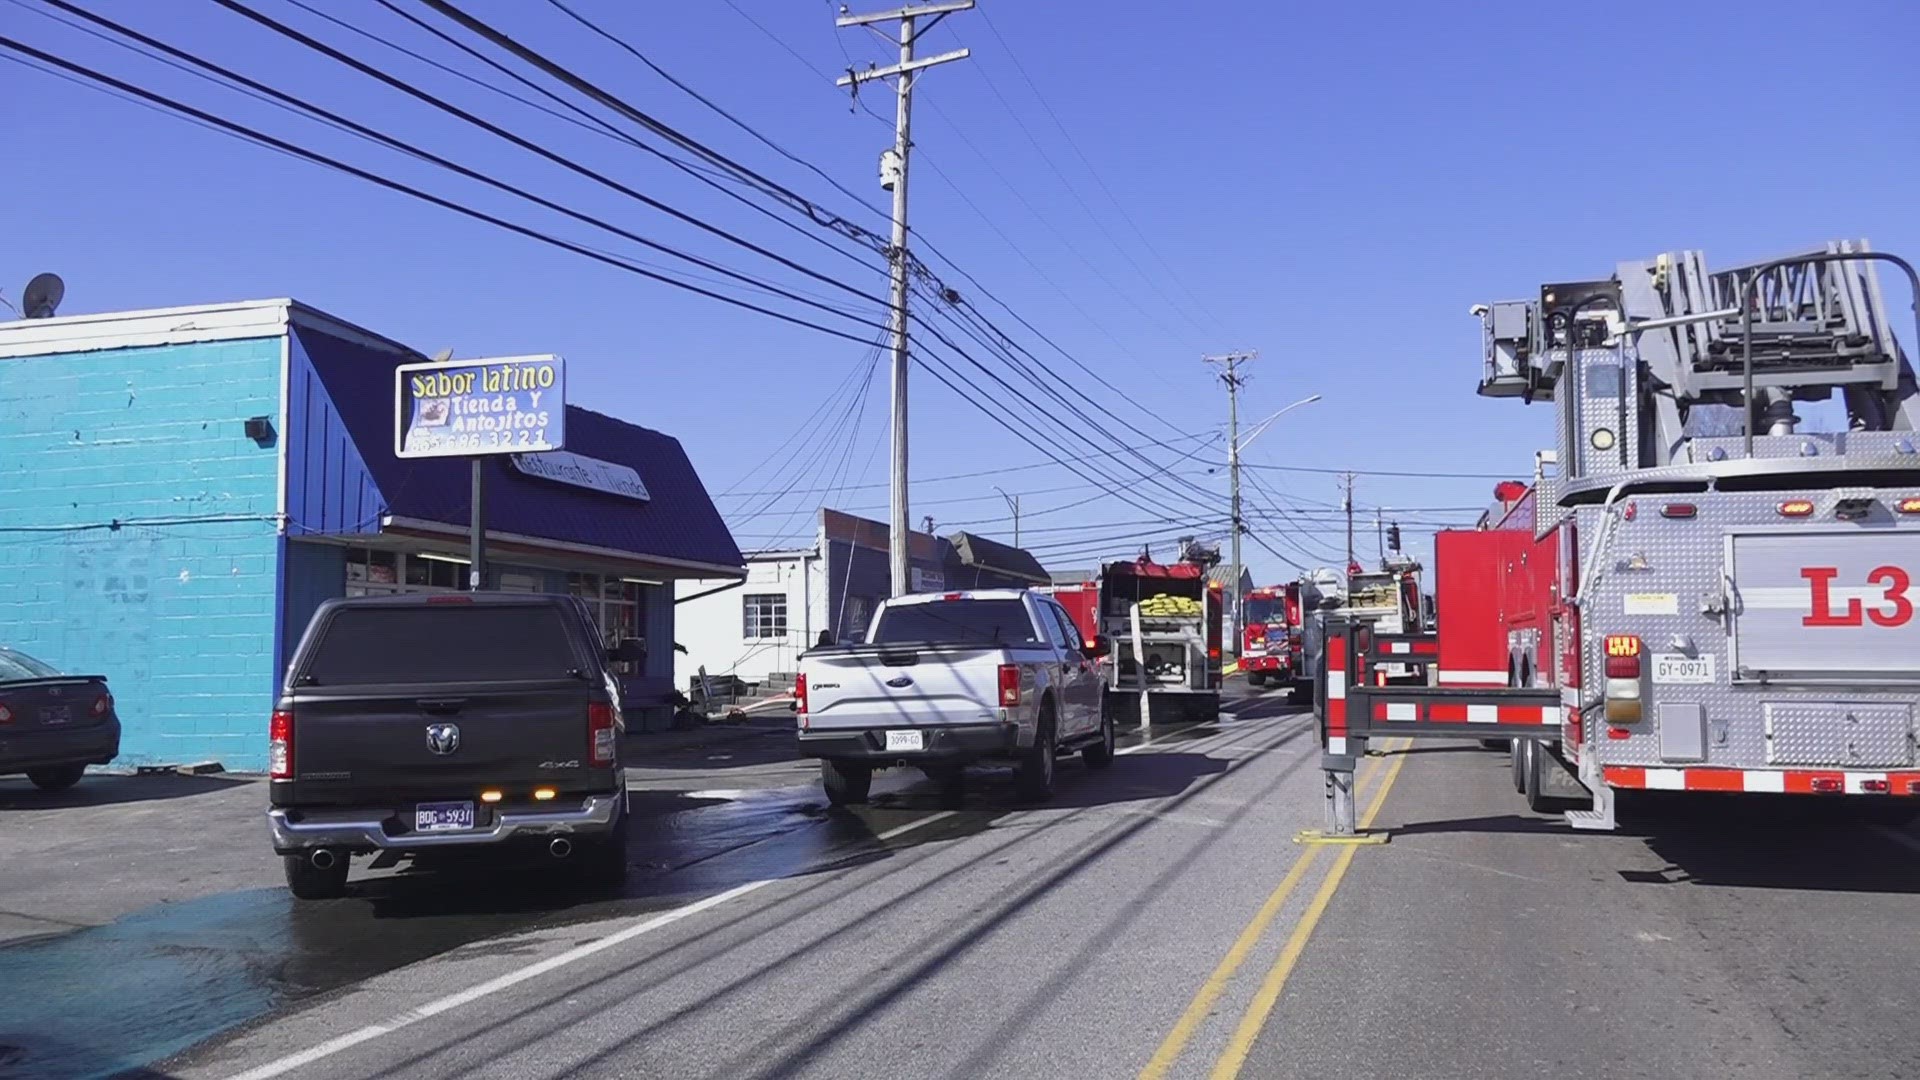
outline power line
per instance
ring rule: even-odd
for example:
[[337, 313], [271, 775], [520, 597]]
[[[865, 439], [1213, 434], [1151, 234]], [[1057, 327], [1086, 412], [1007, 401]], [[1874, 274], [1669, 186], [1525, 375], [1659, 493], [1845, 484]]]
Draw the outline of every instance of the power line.
[[[49, 4], [167, 55], [150, 57], [193, 74], [174, 60], [182, 61], [231, 81], [247, 96], [302, 112], [333, 127], [439, 167], [631, 241], [809, 307], [878, 329], [879, 324], [773, 285], [583, 213], [359, 123], [299, 97], [281, 91], [221, 65], [193, 55], [153, 37], [62, 0], [44, 0]], [[138, 53], [142, 50], [124, 42], [114, 42]], [[104, 37], [84, 27], [75, 27], [98, 37]]]
[[1094, 166], [1019, 59], [1011, 45], [1001, 33], [985, 9], [979, 9], [979, 15], [1035, 97], [1094, 181], [1168, 276], [1181, 290], [1199, 311], [1224, 332], [1224, 324], [1187, 285], [1185, 276], [1175, 271], [1107, 184], [1101, 171]]
[[[919, 478], [913, 482], [921, 484], [967, 479], [1055, 467], [1057, 463], [1053, 461], [1046, 461]], [[1119, 451], [1111, 450], [1070, 457], [1063, 459], [1070, 463], [1115, 456]], [[1219, 438], [1217, 433], [1186, 434], [1180, 438], [1194, 440]], [[850, 486], [849, 490], [887, 487], [885, 482]], [[755, 493], [730, 491], [715, 497], [735, 497]], [[1068, 490], [1088, 486], [1081, 483], [1068, 488], [1057, 488], [1052, 491]], [[1045, 493], [1040, 491], [1028, 491], [1015, 494], [1034, 494]], [[997, 498], [999, 496], [979, 496], [982, 500]]]
[[[864, 300], [883, 306], [882, 300], [747, 239], [657, 199], [589, 167], [580, 164], [458, 106], [414, 86], [294, 28], [251, 9], [236, 0], [212, 0], [216, 4], [421, 101], [560, 166], [640, 202], [671, 217], [810, 278]], [[468, 18], [443, 0], [421, 0], [433, 8], [461, 21]], [[498, 35], [488, 27], [482, 36]], [[511, 45], [511, 40], [499, 34], [500, 40]]]
[[867, 342], [856, 335], [685, 282], [625, 260], [464, 205], [264, 133], [47, 52], [12, 38], [0, 36], [0, 47], [83, 77], [101, 87], [120, 91], [242, 139], [351, 176], [532, 239], [722, 303], [863, 345]]
[[1396, 477], [1402, 478], [1503, 480], [1512, 478], [1511, 474], [1436, 471], [1361, 469], [1252, 464], [1242, 462], [1242, 468], [1249, 469], [1294, 472], [1328, 475], [1343, 475], [1351, 473], [1357, 476]]

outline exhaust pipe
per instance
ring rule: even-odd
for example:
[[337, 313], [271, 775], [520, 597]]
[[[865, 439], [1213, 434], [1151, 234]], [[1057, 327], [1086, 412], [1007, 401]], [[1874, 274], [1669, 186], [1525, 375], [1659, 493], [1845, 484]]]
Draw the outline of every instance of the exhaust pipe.
[[320, 848], [313, 851], [310, 856], [310, 864], [317, 870], [329, 870], [336, 864], [336, 856], [330, 849]]
[[573, 843], [565, 837], [557, 837], [550, 842], [548, 851], [554, 859], [565, 859], [573, 852]]

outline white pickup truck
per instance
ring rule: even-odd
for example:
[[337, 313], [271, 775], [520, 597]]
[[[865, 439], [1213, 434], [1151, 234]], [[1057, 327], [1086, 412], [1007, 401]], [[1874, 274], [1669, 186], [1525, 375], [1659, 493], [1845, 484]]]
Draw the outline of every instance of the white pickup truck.
[[1064, 608], [1047, 596], [1023, 590], [978, 590], [895, 598], [879, 607], [866, 644], [815, 648], [800, 657], [795, 706], [801, 755], [820, 758], [827, 799], [835, 806], [866, 801], [873, 770], [893, 766], [919, 767], [940, 786], [944, 805], [954, 806], [963, 799], [963, 767], [983, 760], [1012, 762], [1021, 798], [1039, 801], [1051, 796], [1057, 754], [1078, 750], [1089, 767], [1104, 768], [1113, 758], [1114, 732], [1104, 704], [1105, 684], [1096, 662], [1110, 650], [1104, 638], [1085, 643]]

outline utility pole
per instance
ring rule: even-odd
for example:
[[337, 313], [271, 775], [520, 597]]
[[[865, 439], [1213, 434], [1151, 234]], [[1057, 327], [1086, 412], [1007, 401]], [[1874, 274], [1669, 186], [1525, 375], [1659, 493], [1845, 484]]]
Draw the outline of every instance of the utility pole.
[[1353, 486], [1356, 474], [1349, 472], [1342, 475], [1343, 491], [1343, 507], [1346, 519], [1346, 545], [1349, 573], [1356, 565], [1354, 540], [1353, 495]]
[[893, 147], [882, 154], [880, 162], [881, 186], [892, 191], [892, 229], [889, 256], [891, 282], [889, 324], [892, 340], [891, 391], [891, 511], [890, 534], [891, 590], [894, 597], [909, 593], [908, 416], [909, 330], [908, 319], [909, 263], [907, 226], [911, 98], [919, 70], [970, 56], [966, 48], [916, 60], [915, 47], [919, 35], [932, 28], [949, 13], [972, 9], [976, 0], [949, 0], [865, 14], [844, 14], [835, 20], [839, 28], [898, 22], [899, 63], [882, 68], [871, 65], [864, 72], [851, 69], [836, 82], [856, 94], [863, 83], [896, 76], [896, 139]]
[[1021, 544], [1020, 521], [1020, 500], [1018, 494], [1010, 494], [996, 486], [994, 490], [1001, 495], [1010, 507], [1013, 525], [1013, 546], [1018, 549]]
[[1382, 508], [1376, 507], [1376, 532], [1378, 556], [1384, 566], [1385, 560], [1385, 535], [1383, 513]]
[[1239, 366], [1257, 358], [1257, 351], [1244, 350], [1224, 354], [1203, 356], [1203, 362], [1223, 367], [1222, 380], [1228, 388], [1229, 402], [1229, 463], [1231, 499], [1231, 526], [1230, 607], [1235, 635], [1240, 631], [1243, 596], [1241, 592], [1242, 561], [1241, 538], [1243, 523], [1239, 451], [1240, 445], [1237, 406], [1238, 391], [1244, 380], [1239, 373]]

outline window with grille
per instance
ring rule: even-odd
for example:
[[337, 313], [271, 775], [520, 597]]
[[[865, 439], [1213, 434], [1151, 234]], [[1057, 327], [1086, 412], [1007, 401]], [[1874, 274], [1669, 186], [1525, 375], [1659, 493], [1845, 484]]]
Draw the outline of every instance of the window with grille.
[[787, 635], [787, 598], [785, 594], [748, 594], [743, 597], [743, 640], [763, 640], [783, 638]]

